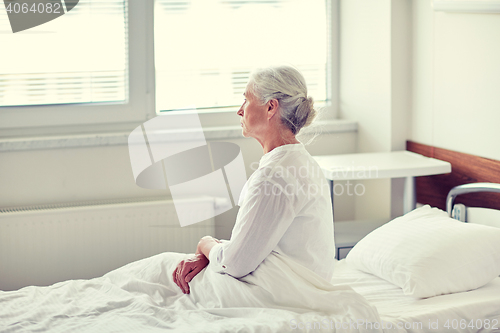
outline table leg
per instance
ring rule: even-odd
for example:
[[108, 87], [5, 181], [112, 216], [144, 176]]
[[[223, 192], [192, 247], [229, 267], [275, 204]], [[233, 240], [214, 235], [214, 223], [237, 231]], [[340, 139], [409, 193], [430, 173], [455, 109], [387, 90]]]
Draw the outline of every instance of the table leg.
[[[331, 201], [332, 209], [332, 213], [333, 219], [332, 223], [334, 223], [335, 219], [334, 218], [334, 181], [328, 179], [328, 182], [330, 190]], [[336, 245], [335, 248], [335, 258], [338, 259], [339, 257], [339, 247], [338, 249]]]
[[405, 214], [416, 208], [416, 193], [415, 178], [413, 177], [406, 177], [405, 179], [404, 192], [404, 211], [403, 213]]
[[328, 180], [328, 182], [330, 190], [331, 199], [332, 209], [332, 213], [334, 210], [334, 181], [332, 180]]

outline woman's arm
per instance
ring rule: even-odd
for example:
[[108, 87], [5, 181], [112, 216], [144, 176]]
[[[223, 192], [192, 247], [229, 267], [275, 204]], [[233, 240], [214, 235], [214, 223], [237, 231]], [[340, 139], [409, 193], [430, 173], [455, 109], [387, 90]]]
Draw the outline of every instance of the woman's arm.
[[249, 187], [248, 193], [238, 213], [237, 220], [232, 232], [231, 239], [227, 242], [212, 245], [209, 258], [212, 269], [219, 273], [225, 273], [237, 278], [245, 276], [255, 270], [260, 264], [276, 247], [296, 216], [295, 207], [299, 209], [300, 204], [294, 204], [293, 195], [288, 193], [277, 183], [264, 180]]
[[190, 291], [188, 283], [200, 272], [207, 266], [209, 262], [207, 258], [202, 254], [196, 254], [191, 257], [187, 259], [182, 260], [177, 266], [174, 271], [172, 276], [174, 281], [185, 294], [188, 294]]
[[195, 255], [189, 259], [183, 260], [179, 263], [173, 273], [173, 280], [181, 289], [185, 294], [189, 293], [190, 291], [188, 283], [200, 272], [208, 265], [209, 261], [208, 259], [210, 250], [215, 244], [220, 243], [220, 241], [210, 236], [205, 236], [199, 241]]

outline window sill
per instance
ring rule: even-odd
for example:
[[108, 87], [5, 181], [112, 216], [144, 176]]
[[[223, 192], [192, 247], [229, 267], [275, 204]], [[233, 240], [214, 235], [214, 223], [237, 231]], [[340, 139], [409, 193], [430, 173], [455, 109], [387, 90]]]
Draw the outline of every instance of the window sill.
[[[20, 151], [50, 149], [62, 149], [84, 147], [126, 145], [128, 141], [129, 132], [118, 132], [116, 133], [102, 133], [74, 135], [67, 135], [43, 137], [9, 138], [0, 140], [0, 152]], [[356, 132], [358, 127], [357, 122], [348, 120], [326, 120], [317, 122], [315, 127], [310, 129], [306, 128], [304, 133], [313, 132], [315, 128], [319, 128], [320, 133], [324, 134], [348, 132]], [[219, 126], [217, 127], [209, 127], [204, 129], [205, 137], [208, 140], [214, 140], [244, 138], [241, 133], [241, 126]], [[189, 136], [189, 130], [186, 130], [186, 136]]]

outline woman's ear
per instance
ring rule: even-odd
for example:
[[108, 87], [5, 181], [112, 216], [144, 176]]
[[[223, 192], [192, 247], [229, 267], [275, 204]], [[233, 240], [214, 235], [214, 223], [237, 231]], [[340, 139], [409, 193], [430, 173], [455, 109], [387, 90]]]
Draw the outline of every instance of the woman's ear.
[[278, 111], [279, 105], [279, 101], [276, 99], [271, 99], [267, 104], [267, 108], [268, 120], [272, 118]]

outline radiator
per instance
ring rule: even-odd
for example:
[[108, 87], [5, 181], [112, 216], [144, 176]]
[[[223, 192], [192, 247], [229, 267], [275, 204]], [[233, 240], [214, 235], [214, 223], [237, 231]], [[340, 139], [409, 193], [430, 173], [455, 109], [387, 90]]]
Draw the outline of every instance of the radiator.
[[[190, 226], [180, 227], [173, 202], [162, 197], [145, 200], [129, 200], [125, 202], [97, 202], [10, 209], [0, 209], [0, 290], [15, 290], [28, 285], [47, 285], [70, 279], [87, 279], [97, 277], [128, 263], [163, 252], [171, 252], [194, 253], [199, 239], [206, 235], [215, 235], [214, 218]], [[214, 199], [209, 197], [189, 199], [185, 203], [193, 207], [193, 214], [216, 209]]]

